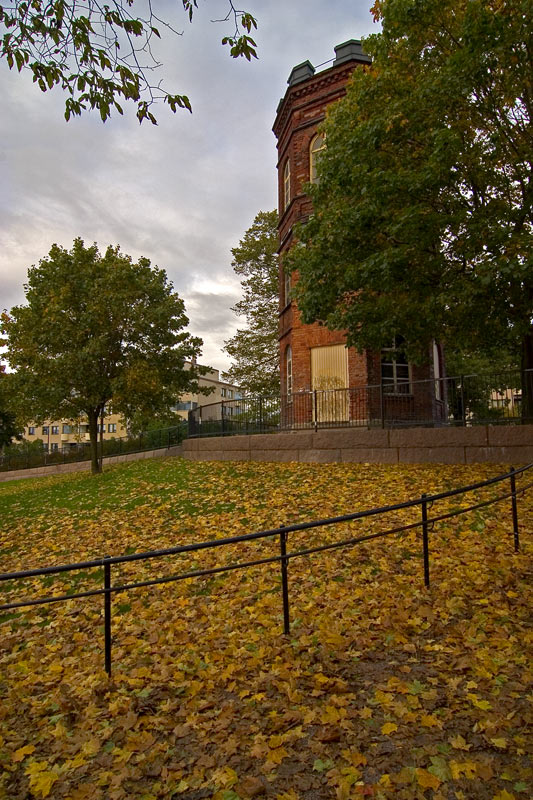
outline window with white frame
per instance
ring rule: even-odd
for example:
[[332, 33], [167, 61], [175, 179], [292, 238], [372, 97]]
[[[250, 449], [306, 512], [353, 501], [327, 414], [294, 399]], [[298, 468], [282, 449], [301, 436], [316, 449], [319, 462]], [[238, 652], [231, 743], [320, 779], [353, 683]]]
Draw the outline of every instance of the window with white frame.
[[43, 424], [42, 429], [42, 435], [48, 435], [49, 433], [49, 427], [48, 425], [44, 426]]
[[59, 448], [59, 447], [58, 443], [52, 443], [51, 446], [51, 451], [53, 452], [57, 452]]
[[442, 375], [440, 355], [439, 348], [437, 343], [434, 339], [433, 344], [433, 370], [435, 382], [435, 399], [441, 401], [442, 401], [443, 397]]
[[316, 185], [319, 181], [317, 173], [317, 165], [320, 157], [326, 146], [324, 134], [317, 134], [312, 139], [309, 150], [310, 164], [310, 182]]
[[117, 429], [117, 424], [115, 423], [108, 423], [108, 433], [116, 433]]
[[52, 435], [58, 435], [59, 433], [59, 426], [57, 425], [52, 425], [51, 427], [51, 431]]
[[390, 347], [383, 348], [381, 352], [381, 379], [384, 393], [404, 395], [412, 393], [411, 378], [411, 368], [401, 348], [404, 341], [402, 337], [396, 336]]
[[286, 369], [286, 386], [287, 398], [288, 402], [292, 402], [293, 383], [292, 362], [292, 349], [290, 345], [286, 349], [285, 353]]
[[291, 272], [288, 270], [284, 270], [284, 305], [288, 305], [291, 300]]
[[35, 435], [35, 427], [33, 426], [29, 426], [28, 429], [28, 435]]
[[287, 209], [290, 203], [291, 198], [290, 185], [290, 163], [289, 159], [286, 160], [283, 175], [283, 212]]

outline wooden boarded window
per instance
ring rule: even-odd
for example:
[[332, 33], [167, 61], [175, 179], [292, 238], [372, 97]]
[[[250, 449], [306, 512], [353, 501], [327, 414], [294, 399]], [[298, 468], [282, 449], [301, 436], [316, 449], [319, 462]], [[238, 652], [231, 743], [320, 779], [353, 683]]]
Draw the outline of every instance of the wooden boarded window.
[[317, 422], [343, 422], [349, 419], [348, 364], [348, 350], [343, 344], [313, 348], [311, 350], [311, 369], [312, 389], [317, 392], [314, 403], [314, 417]]

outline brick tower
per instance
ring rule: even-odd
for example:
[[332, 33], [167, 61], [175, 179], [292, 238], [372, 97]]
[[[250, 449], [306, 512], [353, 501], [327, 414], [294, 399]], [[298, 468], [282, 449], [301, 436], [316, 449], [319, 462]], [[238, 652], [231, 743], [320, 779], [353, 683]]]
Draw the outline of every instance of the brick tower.
[[[368, 422], [398, 418], [439, 418], [441, 412], [436, 403], [435, 392], [417, 391], [416, 382], [442, 376], [440, 348], [435, 347], [435, 364], [422, 369], [387, 358], [386, 353], [359, 353], [353, 348], [347, 348], [345, 333], [332, 331], [318, 324], [304, 325], [290, 291], [298, 276], [284, 273], [282, 256], [292, 245], [294, 223], [306, 220], [312, 212], [312, 203], [303, 190], [305, 183], [316, 181], [316, 163], [325, 144], [317, 130], [325, 115], [327, 107], [344, 96], [348, 79], [354, 70], [371, 63], [358, 40], [350, 40], [334, 48], [335, 58], [331, 66], [317, 73], [309, 60], [293, 68], [288, 79], [288, 88], [278, 107], [273, 128], [278, 148], [278, 173], [280, 264], [279, 287], [279, 330], [281, 365], [281, 389], [286, 423], [295, 425], [321, 421], [348, 424], [352, 421]], [[375, 391], [361, 390], [369, 385], [377, 387]]]

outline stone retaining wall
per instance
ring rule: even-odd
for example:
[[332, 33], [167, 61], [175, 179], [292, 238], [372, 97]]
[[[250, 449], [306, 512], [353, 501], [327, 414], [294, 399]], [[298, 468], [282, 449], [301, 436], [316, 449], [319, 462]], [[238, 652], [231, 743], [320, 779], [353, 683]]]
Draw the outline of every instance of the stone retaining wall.
[[486, 426], [446, 428], [416, 428], [395, 430], [339, 429], [314, 431], [299, 431], [271, 434], [188, 439], [183, 442], [183, 458], [190, 460], [245, 461], [339, 463], [429, 463], [462, 464], [489, 462], [519, 466], [533, 461], [533, 425], [521, 426]]
[[[7, 472], [0, 472], [0, 482], [29, 478], [44, 477], [59, 474], [63, 474], [80, 471], [89, 471], [91, 467], [91, 461], [76, 462], [31, 468], [22, 470], [15, 470]], [[177, 445], [169, 448], [162, 448], [120, 455], [104, 457], [104, 466], [111, 464], [138, 460], [148, 458], [178, 456], [182, 454], [182, 445]]]

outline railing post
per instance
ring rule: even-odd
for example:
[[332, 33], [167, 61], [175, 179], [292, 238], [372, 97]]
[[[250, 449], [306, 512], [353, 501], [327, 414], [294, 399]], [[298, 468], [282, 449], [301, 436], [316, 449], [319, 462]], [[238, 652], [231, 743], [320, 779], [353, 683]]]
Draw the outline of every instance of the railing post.
[[462, 374], [460, 375], [461, 389], [461, 407], [462, 425], [466, 427], [466, 408], [465, 403], [464, 380], [464, 375]]
[[105, 591], [104, 598], [104, 626], [105, 648], [105, 670], [109, 677], [111, 676], [111, 590], [111, 566], [108, 560], [110, 556], [104, 557], [104, 587]]
[[383, 379], [381, 379], [380, 386], [380, 408], [381, 428], [384, 429], [385, 427], [385, 413], [384, 398]]
[[290, 631], [289, 608], [288, 583], [288, 560], [286, 556], [286, 551], [287, 533], [283, 531], [280, 534], [281, 569], [283, 603], [284, 634], [289, 635]]
[[423, 546], [424, 574], [424, 582], [427, 589], [430, 585], [429, 566], [429, 553], [428, 530], [427, 505], [426, 494], [422, 494], [422, 501], [421, 505], [422, 511], [422, 524]]
[[516, 489], [515, 469], [511, 466], [510, 471], [510, 481], [512, 497], [511, 496], [514, 542], [514, 549], [515, 553], [519, 552], [519, 538], [518, 517], [517, 512]]
[[317, 396], [317, 392], [316, 388], [313, 392], [314, 398], [314, 427], [316, 433], [318, 429], [318, 407]]

